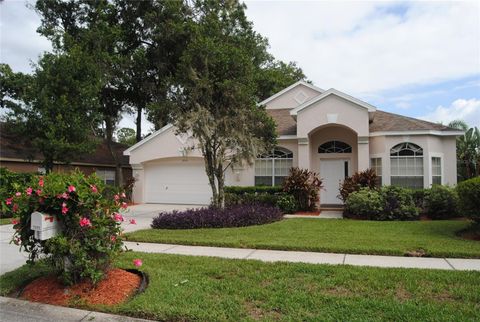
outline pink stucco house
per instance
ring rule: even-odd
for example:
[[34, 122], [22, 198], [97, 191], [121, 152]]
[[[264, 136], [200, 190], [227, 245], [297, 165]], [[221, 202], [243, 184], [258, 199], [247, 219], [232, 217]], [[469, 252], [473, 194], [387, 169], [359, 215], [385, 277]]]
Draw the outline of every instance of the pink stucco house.
[[[339, 184], [345, 177], [357, 171], [371, 168], [375, 169], [383, 185], [397, 185], [414, 188], [429, 187], [433, 184], [456, 185], [456, 137], [464, 133], [442, 125], [381, 111], [367, 103], [334, 89], [324, 90], [313, 85], [299, 81], [260, 103], [276, 121], [278, 134], [278, 147], [270, 153], [258, 157], [252, 166], [234, 166], [227, 170], [226, 179], [227, 185], [247, 186], [280, 184], [292, 165], [317, 171], [325, 183], [320, 199], [322, 205], [342, 204], [337, 197]], [[134, 201], [138, 203], [162, 203], [207, 204], [211, 196], [202, 157], [191, 137], [176, 135], [173, 125], [168, 125], [123, 152], [129, 156], [134, 176], [137, 180], [134, 190]]]

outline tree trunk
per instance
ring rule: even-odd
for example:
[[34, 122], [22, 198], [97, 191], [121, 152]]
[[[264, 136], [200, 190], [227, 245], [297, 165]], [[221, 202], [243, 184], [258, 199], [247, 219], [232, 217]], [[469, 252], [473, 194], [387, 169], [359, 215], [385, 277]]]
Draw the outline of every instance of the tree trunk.
[[136, 142], [138, 142], [142, 140], [142, 116], [143, 106], [139, 106], [137, 107], [136, 126]]
[[106, 140], [107, 146], [112, 157], [114, 161], [116, 169], [115, 178], [115, 185], [118, 186], [123, 186], [123, 174], [121, 166], [121, 163], [116, 152], [113, 147], [113, 136], [114, 126], [112, 118], [108, 117], [105, 118], [106, 132]]

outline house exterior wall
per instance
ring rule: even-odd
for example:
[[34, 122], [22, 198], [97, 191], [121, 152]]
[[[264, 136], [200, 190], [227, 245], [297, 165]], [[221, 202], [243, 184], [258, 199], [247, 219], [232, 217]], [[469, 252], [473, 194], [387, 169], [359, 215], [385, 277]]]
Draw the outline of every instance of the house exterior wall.
[[455, 136], [448, 136], [444, 137], [431, 135], [408, 135], [407, 131], [405, 135], [383, 136], [375, 136], [370, 138], [370, 158], [382, 158], [382, 181], [385, 186], [391, 184], [390, 149], [399, 143], [410, 142], [419, 145], [423, 150], [424, 186], [426, 188], [430, 187], [432, 183], [431, 162], [432, 157], [441, 157], [442, 179], [442, 184], [453, 185], [457, 184], [456, 169], [456, 140]]
[[292, 109], [300, 105], [301, 103], [295, 99], [301, 92], [306, 96], [305, 101], [309, 100], [314, 97], [319, 95], [319, 92], [304, 85], [299, 85], [286, 93], [272, 100], [265, 105], [267, 109]]

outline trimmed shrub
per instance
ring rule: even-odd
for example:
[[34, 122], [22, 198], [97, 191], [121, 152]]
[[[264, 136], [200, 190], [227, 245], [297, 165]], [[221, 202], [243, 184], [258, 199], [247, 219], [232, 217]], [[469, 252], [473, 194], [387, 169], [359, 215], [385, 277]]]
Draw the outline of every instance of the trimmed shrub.
[[425, 195], [429, 189], [411, 189], [410, 192], [414, 202], [415, 206], [419, 209], [421, 213], [425, 213], [425, 203], [424, 201]]
[[226, 192], [224, 193], [243, 194], [248, 194], [261, 193], [274, 194], [282, 192], [283, 190], [282, 186], [226, 186], [224, 191]]
[[211, 207], [185, 210], [186, 211], [180, 211], [164, 212], [160, 213], [158, 217], [154, 218], [151, 227], [157, 229], [184, 229], [207, 228], [238, 227], [266, 224], [283, 219], [283, 213], [276, 207], [269, 206], [264, 204], [243, 204], [234, 206], [226, 207], [223, 209]]
[[419, 214], [418, 210], [415, 206], [411, 193], [408, 189], [403, 188], [394, 186], [385, 186], [380, 189], [381, 194], [384, 199], [384, 206], [383, 210], [379, 216], [377, 220], [411, 220], [418, 219]]
[[283, 184], [283, 190], [287, 193], [293, 195], [296, 201], [299, 210], [314, 210], [319, 202], [319, 192], [322, 187], [322, 180], [318, 178], [318, 174], [309, 170], [296, 167], [290, 169], [289, 176], [285, 180]]
[[459, 206], [458, 197], [456, 191], [452, 188], [446, 186], [438, 185], [433, 185], [431, 189], [426, 190], [424, 200], [425, 213], [432, 219], [445, 219], [454, 217], [458, 216], [458, 204]]
[[345, 217], [352, 217], [364, 219], [377, 219], [383, 210], [384, 204], [384, 200], [382, 196], [379, 191], [367, 188], [363, 188], [358, 191], [352, 192], [348, 197], [345, 203]]
[[287, 194], [282, 194], [284, 195], [280, 195], [277, 201], [277, 206], [283, 213], [288, 214], [292, 214], [296, 212], [298, 208], [298, 206], [294, 196]]
[[254, 203], [259, 203], [266, 204], [272, 206], [276, 206], [279, 198], [281, 194], [257, 193], [247, 193], [241, 194], [229, 193], [225, 193], [225, 206], [229, 206]]
[[358, 191], [362, 188], [367, 188], [374, 189], [379, 187], [378, 182], [378, 177], [373, 169], [368, 169], [364, 171], [357, 172], [351, 176], [346, 178], [345, 179], [339, 189], [340, 197], [344, 203], [350, 194], [356, 191]]
[[411, 220], [418, 219], [418, 210], [415, 206], [413, 199], [409, 190], [403, 188], [392, 186], [386, 186], [377, 191], [377, 189], [363, 188], [359, 191], [353, 192], [348, 196], [345, 205], [344, 217], [351, 218], [375, 220]]
[[459, 183], [456, 188], [458, 194], [461, 214], [470, 218], [480, 224], [480, 177], [476, 177]]
[[[42, 177], [35, 178], [27, 186], [13, 194], [7, 201], [8, 210], [15, 218], [13, 242], [23, 250], [29, 253], [29, 263], [33, 262], [44, 255], [62, 278], [65, 284], [74, 284], [84, 279], [88, 279], [95, 283], [101, 280], [110, 266], [112, 260], [116, 254], [121, 251], [122, 243], [120, 221], [124, 219], [118, 212], [121, 207], [126, 207], [124, 200], [124, 194], [115, 195], [111, 198], [105, 198], [102, 194], [104, 186], [100, 179], [94, 175], [87, 177], [76, 171], [70, 174], [51, 173]], [[49, 215], [50, 222], [58, 221], [61, 228], [59, 234], [46, 240], [39, 240], [34, 237], [34, 232], [31, 228], [31, 214], [36, 211]]]

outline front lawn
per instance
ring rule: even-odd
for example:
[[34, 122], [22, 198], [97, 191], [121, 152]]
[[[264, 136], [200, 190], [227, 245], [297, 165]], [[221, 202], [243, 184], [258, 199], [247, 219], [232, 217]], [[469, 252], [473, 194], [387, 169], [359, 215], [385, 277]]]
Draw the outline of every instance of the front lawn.
[[12, 218], [0, 218], [0, 225], [4, 225], [11, 224], [11, 222]]
[[[281, 263], [264, 263], [256, 261], [139, 253], [129, 252], [120, 256], [117, 266], [131, 268], [133, 258], [143, 258], [142, 268], [149, 276], [150, 282], [146, 291], [129, 302], [113, 308], [97, 307], [93, 309], [146, 318], [171, 321], [236, 321], [269, 320], [299, 321], [305, 320], [340, 321], [428, 321], [469, 321], [480, 320], [480, 272], [404, 269], [396, 269]], [[26, 266], [0, 277], [0, 295], [7, 294], [30, 278], [50, 272], [45, 265], [31, 268]]]
[[157, 229], [142, 230], [127, 234], [128, 240], [132, 241], [194, 245], [285, 250], [295, 250], [363, 254], [396, 255], [403, 255], [407, 252], [422, 249], [426, 251], [429, 256], [444, 257], [480, 258], [480, 241], [466, 240], [456, 236], [457, 232], [469, 226], [469, 221], [431, 221], [389, 222], [325, 219], [287, 219], [282, 221], [266, 225], [237, 228], [173, 230]]

